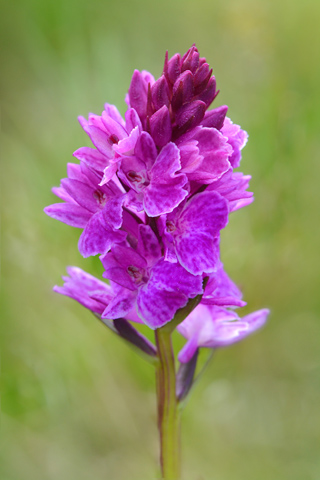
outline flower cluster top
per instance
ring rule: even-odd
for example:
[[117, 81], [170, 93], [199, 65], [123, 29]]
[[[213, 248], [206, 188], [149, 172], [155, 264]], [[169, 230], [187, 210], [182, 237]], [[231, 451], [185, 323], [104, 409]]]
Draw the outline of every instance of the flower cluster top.
[[189, 300], [201, 294], [201, 302], [178, 328], [188, 341], [180, 356], [180, 361], [188, 361], [199, 346], [215, 347], [228, 344], [240, 339], [263, 324], [268, 313], [265, 309], [241, 319], [230, 308], [244, 305], [240, 292], [224, 272], [219, 253], [220, 231], [227, 225], [229, 213], [251, 203], [254, 197], [247, 190], [250, 177], [234, 171], [240, 164], [241, 151], [247, 140], [247, 133], [226, 116], [228, 108], [224, 106], [208, 110], [217, 93], [215, 78], [205, 58], [201, 58], [196, 47], [192, 46], [183, 56], [176, 54], [170, 59], [166, 56], [162, 75], [156, 80], [146, 71], [134, 72], [126, 99], [128, 106], [124, 120], [114, 105], [106, 104], [101, 116], [89, 113], [88, 119], [79, 117], [80, 124], [91, 140], [95, 148], [83, 147], [73, 153], [81, 164], [68, 164], [67, 176], [53, 192], [65, 202], [48, 206], [45, 211], [49, 216], [82, 230], [78, 245], [80, 253], [85, 257], [99, 254], [109, 284], [97, 279], [75, 267], [69, 267], [64, 287], [55, 287], [56, 291], [72, 297], [103, 318], [112, 319], [122, 318], [147, 324], [152, 329], [159, 328], [172, 320], [178, 310], [186, 306]]

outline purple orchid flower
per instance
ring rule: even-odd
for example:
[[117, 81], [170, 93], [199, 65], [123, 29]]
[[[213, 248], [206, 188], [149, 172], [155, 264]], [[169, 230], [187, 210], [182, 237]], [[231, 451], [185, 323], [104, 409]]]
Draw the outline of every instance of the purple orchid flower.
[[101, 281], [77, 267], [67, 267], [67, 272], [69, 276], [63, 276], [64, 284], [62, 287], [58, 286], [53, 287], [55, 292], [56, 292], [74, 299], [94, 313], [102, 314], [106, 307], [113, 297], [112, 289], [109, 285]]
[[228, 208], [226, 200], [217, 192], [203, 192], [194, 196], [181, 208], [176, 209], [175, 211], [160, 219], [160, 225], [167, 251], [167, 259], [173, 261], [177, 260], [187, 271], [195, 275], [212, 272], [216, 270], [219, 257], [219, 234], [222, 228], [226, 226], [228, 219]]
[[115, 183], [110, 181], [108, 185], [98, 186], [101, 178], [94, 170], [92, 170], [83, 163], [80, 166], [75, 164], [68, 164], [68, 178], [62, 180], [60, 187], [53, 189], [53, 192], [65, 202], [56, 204], [46, 207], [44, 211], [50, 216], [72, 226], [85, 229], [79, 238], [79, 251], [85, 257], [108, 251], [114, 243], [120, 243], [125, 240], [126, 236], [125, 232], [119, 230], [122, 225], [122, 207], [125, 201], [126, 196]]
[[181, 265], [167, 262], [162, 258], [159, 242], [155, 234], [148, 225], [139, 225], [139, 239], [136, 249], [122, 246], [114, 246], [109, 253], [101, 258], [105, 271], [103, 276], [119, 284], [122, 288], [104, 311], [101, 317], [112, 319], [125, 316], [135, 305], [140, 318], [151, 328], [159, 328], [172, 319], [177, 310], [185, 306], [189, 299], [203, 293], [202, 276], [195, 276], [187, 272]]
[[187, 342], [180, 352], [178, 356], [179, 361], [183, 363], [190, 361], [196, 351], [199, 347], [216, 348], [228, 346], [241, 340], [263, 326], [269, 313], [269, 310], [263, 309], [247, 315], [241, 319], [236, 313], [220, 307], [200, 304], [193, 311], [177, 328], [180, 333], [187, 339]]
[[242, 293], [235, 283], [231, 280], [224, 270], [221, 262], [219, 261], [217, 266], [217, 270], [209, 275], [205, 290], [200, 303], [207, 305], [212, 305], [224, 307], [242, 307], [247, 304], [242, 299]]
[[[200, 57], [194, 44], [184, 55], [166, 56], [162, 75], [156, 81], [149, 72], [135, 70], [126, 99], [128, 106], [124, 120], [115, 106], [106, 104], [101, 115], [89, 114], [88, 120], [78, 117], [81, 125], [90, 138], [95, 148], [83, 147], [73, 153], [80, 161], [80, 165], [68, 164], [68, 176], [53, 192], [64, 201], [44, 209], [48, 215], [70, 225], [83, 229], [78, 245], [80, 253], [85, 257], [98, 254], [105, 269], [103, 276], [111, 281], [110, 285], [93, 291], [88, 288], [88, 278], [71, 269], [63, 287], [55, 287], [56, 291], [71, 296], [95, 311], [99, 303], [99, 313], [105, 319], [130, 318], [145, 323], [153, 329], [159, 328], [172, 320], [176, 313], [198, 296], [202, 295], [201, 305], [195, 310], [211, 315], [215, 326], [229, 320], [227, 307], [240, 307], [244, 305], [240, 292], [223, 270], [220, 258], [220, 232], [227, 225], [229, 214], [253, 201], [252, 193], [247, 191], [250, 177], [234, 170], [240, 165], [241, 151], [247, 140], [248, 134], [226, 116], [228, 109], [226, 105], [207, 110], [218, 93], [215, 78], [205, 58]], [[197, 316], [190, 315], [184, 325], [194, 324], [202, 329]], [[237, 324], [240, 329], [239, 317], [233, 317]], [[77, 297], [77, 287], [82, 293]]]
[[172, 142], [168, 143], [157, 156], [157, 149], [150, 135], [144, 131], [140, 136], [136, 146], [134, 157], [122, 157], [121, 166], [118, 174], [120, 179], [135, 193], [135, 202], [136, 208], [140, 211], [144, 210], [149, 217], [154, 217], [171, 212], [187, 196], [188, 192], [183, 188], [187, 182], [187, 177], [181, 173], [176, 173], [181, 169], [180, 158], [180, 153], [178, 147]]

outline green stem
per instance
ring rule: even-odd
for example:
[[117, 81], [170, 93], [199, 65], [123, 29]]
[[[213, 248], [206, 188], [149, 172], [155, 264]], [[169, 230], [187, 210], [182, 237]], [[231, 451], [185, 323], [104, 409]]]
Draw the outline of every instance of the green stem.
[[174, 356], [171, 340], [171, 334], [162, 328], [155, 330], [155, 335], [159, 359], [159, 363], [156, 370], [157, 397], [158, 411], [158, 425], [160, 437], [160, 457], [162, 476], [163, 480], [180, 480], [180, 422], [178, 404], [176, 393], [176, 378]]

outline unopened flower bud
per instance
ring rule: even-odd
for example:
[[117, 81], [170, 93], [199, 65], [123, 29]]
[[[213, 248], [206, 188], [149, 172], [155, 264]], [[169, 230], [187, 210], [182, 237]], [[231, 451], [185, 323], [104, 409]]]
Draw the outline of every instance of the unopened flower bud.
[[135, 70], [133, 75], [129, 89], [129, 94], [130, 106], [136, 110], [140, 118], [144, 119], [146, 115], [147, 97], [147, 86], [145, 81], [141, 73], [137, 70]]
[[164, 105], [161, 109], [156, 112], [150, 119], [150, 127], [151, 135], [155, 143], [158, 147], [162, 147], [168, 143], [171, 140], [172, 130], [170, 115], [168, 108]]
[[170, 102], [169, 97], [169, 90], [168, 86], [167, 81], [164, 75], [162, 75], [153, 85], [151, 89], [152, 100], [153, 104], [155, 110], [158, 110], [165, 105], [168, 107]]
[[228, 108], [225, 104], [224, 106], [219, 107], [210, 111], [207, 111], [202, 121], [202, 125], [205, 127], [209, 127], [218, 129], [219, 131], [222, 127], [228, 110]]
[[177, 127], [175, 131], [175, 135], [180, 135], [199, 124], [203, 118], [206, 110], [206, 104], [201, 101], [197, 100], [185, 105], [181, 108], [176, 117]]
[[202, 101], [205, 103], [208, 108], [216, 96], [218, 92], [216, 92], [216, 81], [214, 76], [212, 76], [209, 80], [207, 85], [205, 89], [202, 93], [197, 96], [197, 99]]

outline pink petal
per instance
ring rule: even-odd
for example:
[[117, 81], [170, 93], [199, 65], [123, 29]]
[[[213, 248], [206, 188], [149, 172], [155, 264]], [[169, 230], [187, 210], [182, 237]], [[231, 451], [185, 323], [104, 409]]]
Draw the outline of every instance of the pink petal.
[[92, 215], [89, 211], [86, 210], [82, 207], [74, 204], [64, 203], [58, 203], [49, 206], [44, 209], [44, 212], [49, 216], [62, 222], [74, 227], [80, 228], [84, 228], [90, 219]]

